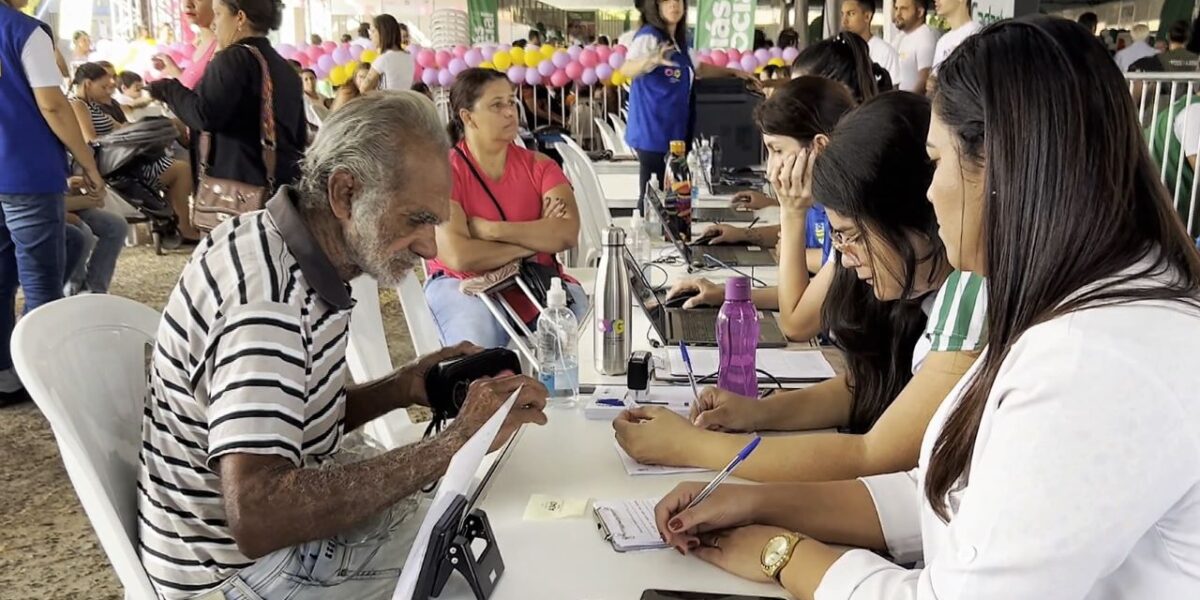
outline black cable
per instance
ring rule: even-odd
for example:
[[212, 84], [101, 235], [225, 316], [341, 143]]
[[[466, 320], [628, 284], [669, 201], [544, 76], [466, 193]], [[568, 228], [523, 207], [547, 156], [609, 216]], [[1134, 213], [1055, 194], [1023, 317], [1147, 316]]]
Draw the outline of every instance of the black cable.
[[[756, 372], [765, 376], [776, 385], [777, 389], [783, 390], [784, 388], [781, 382], [774, 376], [765, 370], [756, 368]], [[700, 378], [695, 382], [698, 384], [715, 381], [718, 375], [718, 372], [714, 372]]]
[[720, 268], [727, 269], [746, 277], [750, 279], [752, 283], [755, 287], [764, 288], [769, 286], [762, 280], [749, 273], [747, 273], [716, 258], [708, 254], [704, 254], [703, 256], [705, 260], [716, 264]]

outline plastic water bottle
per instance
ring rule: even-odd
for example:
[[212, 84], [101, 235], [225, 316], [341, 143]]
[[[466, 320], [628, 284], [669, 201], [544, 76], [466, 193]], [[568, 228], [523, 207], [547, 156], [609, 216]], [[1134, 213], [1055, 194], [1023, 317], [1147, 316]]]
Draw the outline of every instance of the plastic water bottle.
[[688, 169], [691, 176], [691, 185], [692, 189], [691, 202], [691, 208], [694, 211], [700, 207], [700, 201], [703, 190], [702, 182], [704, 178], [699, 159], [699, 146], [694, 146], [692, 151], [688, 153], [687, 160]]
[[758, 385], [756, 366], [756, 354], [760, 328], [757, 311], [752, 302], [750, 280], [746, 277], [734, 277], [726, 282], [725, 300], [718, 315], [716, 335], [719, 355], [718, 387], [729, 392], [752, 398], [757, 397]]
[[667, 185], [666, 190], [668, 209], [674, 223], [674, 228], [685, 242], [691, 241], [692, 205], [692, 190], [691, 175], [688, 165], [685, 142], [681, 140], [670, 141], [670, 156], [667, 167], [666, 177]]
[[547, 294], [547, 306], [538, 319], [536, 327], [536, 352], [538, 363], [539, 380], [549, 391], [548, 406], [569, 408], [575, 406], [578, 398], [578, 323], [574, 314], [566, 305], [566, 292], [560, 278], [553, 278]]
[[640, 265], [644, 264], [650, 260], [650, 246], [647, 234], [645, 222], [641, 211], [635, 211], [632, 220], [630, 236], [628, 246], [637, 263]]
[[721, 174], [723, 158], [722, 153], [722, 148], [720, 143], [719, 136], [714, 135], [710, 139], [711, 148], [710, 149], [711, 154], [710, 159], [710, 184], [715, 187], [721, 183]]
[[[659, 212], [647, 200], [644, 204], [643, 209], [645, 231], [647, 235], [647, 240], [653, 240], [657, 236], [665, 236]], [[657, 175], [652, 174], [648, 183], [647, 190], [653, 189], [657, 193], [659, 186], [659, 180]]]

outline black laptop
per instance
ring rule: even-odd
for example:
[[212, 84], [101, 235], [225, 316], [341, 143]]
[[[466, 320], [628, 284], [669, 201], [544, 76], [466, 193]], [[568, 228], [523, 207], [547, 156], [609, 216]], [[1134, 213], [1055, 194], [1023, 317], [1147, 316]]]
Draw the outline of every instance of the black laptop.
[[[668, 345], [675, 345], [682, 341], [689, 345], [700, 346], [713, 346], [717, 345], [716, 324], [719, 310], [714, 308], [686, 309], [667, 308], [665, 304], [665, 293], [661, 294], [650, 285], [641, 267], [627, 249], [624, 254], [629, 275], [631, 292], [646, 314], [658, 336]], [[788, 340], [780, 328], [774, 313], [758, 311], [760, 334], [757, 347], [764, 348], [779, 348], [788, 346]]]
[[[747, 267], [774, 266], [778, 263], [768, 249], [734, 245], [690, 246], [684, 242], [674, 227], [664, 207], [658, 190], [648, 189], [646, 198], [650, 203], [652, 209], [656, 211], [667, 233], [685, 261], [694, 266], [710, 267], [714, 266]], [[716, 260], [715, 264], [705, 260], [706, 255]]]
[[692, 212], [693, 220], [697, 221], [721, 223], [748, 223], [754, 221], [755, 217], [754, 211], [733, 209], [732, 207], [703, 207], [699, 208], [693, 208]]

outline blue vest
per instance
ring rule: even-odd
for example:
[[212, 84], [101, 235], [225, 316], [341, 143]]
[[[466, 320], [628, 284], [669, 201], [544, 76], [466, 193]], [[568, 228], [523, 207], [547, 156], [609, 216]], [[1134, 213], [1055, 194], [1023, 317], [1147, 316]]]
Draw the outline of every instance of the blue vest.
[[[689, 142], [692, 113], [691, 96], [694, 70], [687, 48], [681, 48], [669, 57], [679, 67], [659, 67], [633, 80], [630, 94], [626, 140], [632, 149], [648, 152], [668, 153], [670, 141], [679, 140]], [[663, 32], [650, 25], [644, 25], [635, 36], [652, 35], [661, 43], [667, 43], [671, 41]]]
[[43, 26], [39, 21], [4, 5], [0, 5], [0, 99], [0, 155], [0, 194], [63, 194], [68, 174], [67, 152], [50, 128], [38, 107], [20, 57], [32, 32]]

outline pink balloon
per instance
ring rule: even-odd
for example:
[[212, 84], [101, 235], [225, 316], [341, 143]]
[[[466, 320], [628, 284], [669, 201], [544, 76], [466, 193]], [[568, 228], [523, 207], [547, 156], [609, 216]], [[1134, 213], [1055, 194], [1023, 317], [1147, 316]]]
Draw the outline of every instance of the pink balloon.
[[427, 49], [423, 49], [417, 53], [417, 63], [421, 66], [427, 68], [432, 68], [436, 66], [436, 60], [434, 51]]
[[[302, 54], [296, 54], [294, 59], [301, 64], [302, 68], [311, 68], [314, 62], [308, 55]], [[185, 68], [182, 62], [176, 62], [181, 69]], [[190, 64], [192, 59], [186, 57], [184, 60]]]
[[607, 46], [597, 46], [593, 49], [597, 55], [600, 62], [608, 62], [610, 57], [613, 53], [611, 48]]
[[455, 58], [450, 61], [448, 68], [451, 73], [456, 76], [467, 69], [468, 67], [466, 63], [463, 59], [459, 58]]
[[526, 68], [521, 66], [514, 65], [509, 68], [507, 72], [508, 77], [511, 82], [518, 85], [524, 83], [526, 78]]
[[334, 61], [339, 65], [343, 65], [351, 61], [352, 59], [348, 49], [339, 47], [331, 53]]
[[332, 57], [328, 55], [325, 55], [317, 60], [317, 65], [323, 69], [327, 72], [331, 70], [336, 66], [334, 61]]
[[726, 52], [729, 62], [734, 62], [740, 64], [742, 56], [741, 51], [735, 48], [729, 48]]
[[552, 56], [551, 60], [554, 66], [559, 69], [563, 69], [571, 62], [571, 58], [570, 54], [564, 51], [556, 51]]
[[748, 72], [752, 72], [759, 66], [759, 62], [755, 56], [751, 54], [747, 54], [742, 57], [740, 64], [743, 70]]
[[[275, 46], [276, 51], [282, 56], [287, 56], [296, 52], [296, 47], [291, 44], [286, 43], [282, 43]], [[181, 52], [184, 50], [183, 44], [177, 42], [168, 46], [161, 44], [158, 47], [158, 53], [164, 53], [173, 50]]]
[[556, 69], [554, 64], [549, 60], [545, 60], [540, 62], [537, 68], [538, 73], [544, 77], [550, 77], [554, 73]]
[[782, 51], [782, 55], [781, 57], [785, 62], [790, 64], [795, 61], [799, 54], [799, 50], [794, 47], [788, 47]]
[[453, 74], [447, 69], [441, 69], [438, 73], [438, 83], [443, 87], [450, 87], [453, 83], [455, 78]]
[[435, 55], [435, 62], [437, 67], [444, 69], [448, 67], [453, 57], [451, 53], [444, 50], [438, 50]]
[[778, 47], [773, 47], [769, 49], [769, 53], [771, 58], [782, 58], [782, 49]]
[[[764, 48], [760, 48], [754, 52], [754, 56], [757, 61], [758, 66], [764, 65], [770, 60], [771, 56], [770, 52]], [[744, 62], [742, 66], [745, 66]]]
[[592, 50], [588, 49], [581, 52], [578, 58], [580, 64], [587, 68], [594, 68], [598, 63], [598, 55]]
[[464, 62], [470, 67], [477, 67], [484, 61], [481, 51], [478, 49], [471, 49], [463, 57]]
[[438, 85], [439, 81], [439, 71], [433, 68], [425, 68], [421, 75], [421, 81], [431, 87]]
[[697, 62], [700, 64], [713, 64], [712, 57], [706, 54], [702, 54], [697, 56]]
[[352, 44], [349, 50], [349, 54], [353, 60], [359, 60], [361, 56], [365, 49], [360, 45]]
[[319, 46], [326, 52], [331, 52], [335, 50], [338, 46], [337, 42], [329, 41], [325, 41]]
[[625, 61], [625, 54], [615, 53], [615, 52], [610, 55], [608, 59], [608, 63], [614, 70], [621, 68]]
[[577, 60], [583, 52], [582, 47], [578, 46], [571, 46], [567, 51], [571, 58]]
[[319, 65], [312, 68], [318, 79], [324, 79], [328, 77], [329, 71], [322, 69]]
[[458, 45], [453, 48], [453, 53], [455, 57], [460, 58], [464, 57], [468, 49], [466, 46]]
[[594, 85], [598, 82], [598, 78], [595, 70], [591, 68], [586, 68], [583, 72], [580, 81], [584, 84], [589, 86]]
[[482, 61], [491, 61], [496, 53], [496, 49], [491, 46], [485, 46], [481, 51]]
[[718, 67], [725, 67], [729, 61], [728, 55], [723, 50], [716, 49], [711, 52], [710, 57], [712, 64]]
[[612, 67], [606, 63], [600, 63], [595, 69], [595, 73], [599, 80], [607, 83], [611, 79], [613, 72]]
[[563, 87], [569, 83], [570, 78], [564, 70], [556, 70], [550, 78], [550, 82], [553, 87], [559, 88]]
[[526, 69], [525, 78], [526, 83], [532, 86], [542, 85], [542, 76], [539, 71], [531, 68]]
[[626, 55], [628, 49], [625, 45], [619, 44], [614, 48], [614, 52], [623, 56]]
[[579, 81], [584, 69], [580, 63], [573, 61], [566, 66], [565, 71], [566, 75], [572, 80]]
[[322, 47], [314, 46], [307, 49], [305, 53], [310, 60], [316, 60], [323, 56], [326, 52]]

